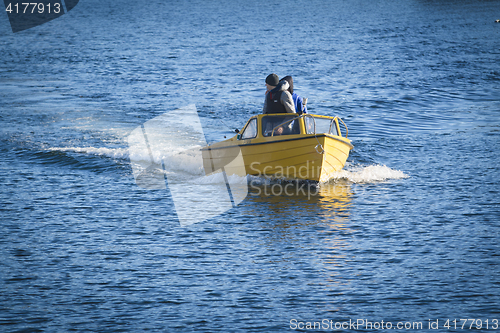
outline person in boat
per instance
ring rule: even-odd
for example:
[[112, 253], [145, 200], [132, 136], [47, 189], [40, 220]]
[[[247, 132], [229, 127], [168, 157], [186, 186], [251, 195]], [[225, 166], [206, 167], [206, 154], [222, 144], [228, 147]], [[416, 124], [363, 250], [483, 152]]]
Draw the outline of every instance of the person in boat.
[[263, 114], [286, 113], [295, 113], [295, 109], [292, 96], [288, 90], [289, 86], [288, 81], [279, 81], [279, 77], [274, 73], [267, 76], [266, 81], [266, 95], [264, 103]]
[[293, 80], [291, 76], [286, 76], [280, 80], [280, 82], [284, 81], [288, 82], [289, 86], [288, 90], [292, 96], [292, 99], [294, 103], [295, 111], [298, 115], [307, 114], [307, 109], [306, 105], [307, 101], [307, 98], [304, 98], [304, 99], [293, 91]]

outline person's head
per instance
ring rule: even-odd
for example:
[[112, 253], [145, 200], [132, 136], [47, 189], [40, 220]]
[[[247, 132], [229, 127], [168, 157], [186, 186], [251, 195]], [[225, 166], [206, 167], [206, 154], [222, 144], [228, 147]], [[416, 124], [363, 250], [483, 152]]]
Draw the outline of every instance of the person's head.
[[277, 75], [273, 73], [273, 74], [268, 75], [265, 81], [266, 83], [267, 90], [270, 90], [276, 87], [279, 83], [279, 79], [278, 75]]
[[293, 94], [293, 80], [291, 76], [286, 76], [279, 81], [281, 81], [285, 80], [286, 81], [289, 83], [289, 86], [288, 91], [291, 93], [289, 94]]

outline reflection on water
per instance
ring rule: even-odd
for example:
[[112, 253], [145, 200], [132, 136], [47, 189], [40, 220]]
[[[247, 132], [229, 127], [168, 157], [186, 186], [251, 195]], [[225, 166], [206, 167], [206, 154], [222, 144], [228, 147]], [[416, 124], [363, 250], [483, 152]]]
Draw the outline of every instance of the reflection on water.
[[[343, 180], [318, 185], [301, 182], [281, 182], [276, 180], [262, 184], [250, 183], [247, 201], [254, 203], [241, 207], [248, 210], [244, 213], [259, 217], [261, 231], [269, 230], [262, 234], [262, 241], [260, 245], [265, 253], [273, 253], [280, 251], [280, 265], [300, 270], [297, 274], [307, 275], [314, 270], [316, 283], [326, 294], [337, 295], [344, 294], [346, 287], [352, 283], [348, 273], [353, 269], [349, 261], [353, 259], [352, 254], [349, 258], [346, 250], [352, 246], [353, 231], [351, 224], [351, 213], [354, 195], [351, 182]], [[338, 311], [338, 305], [328, 302], [319, 305], [323, 308], [330, 308], [330, 311]], [[308, 253], [309, 257], [305, 262], [301, 253]], [[277, 257], [273, 256], [274, 264]]]
[[323, 208], [324, 216], [334, 220], [328, 225], [332, 228], [344, 228], [349, 216], [349, 209], [351, 205], [353, 193], [351, 188], [352, 184], [345, 182], [336, 182], [334, 183], [325, 183], [320, 185], [318, 193], [314, 198], [319, 206]]
[[[319, 225], [325, 222], [333, 226], [339, 226], [345, 224], [349, 214], [349, 209], [353, 193], [351, 188], [352, 184], [345, 182], [323, 183], [319, 185], [303, 182], [293, 182], [274, 181], [263, 184], [259, 184], [255, 182], [250, 182], [248, 200], [261, 204], [266, 204], [273, 213], [273, 216], [282, 221], [281, 218], [292, 215], [307, 215], [314, 223]], [[259, 209], [259, 205], [253, 205], [254, 209]], [[312, 214], [317, 218], [311, 218]]]
[[[260, 183], [250, 182], [247, 199], [251, 204], [241, 207], [246, 210], [245, 215], [258, 216], [260, 221], [264, 222], [266, 226], [275, 231], [274, 236], [287, 242], [299, 241], [303, 242], [304, 235], [299, 234], [301, 230], [305, 232], [314, 232], [316, 235], [307, 235], [311, 240], [317, 238], [321, 241], [328, 241], [339, 231], [345, 232], [349, 230], [349, 219], [353, 193], [350, 183], [341, 181], [333, 183], [327, 183], [319, 185], [302, 182], [292, 182], [272, 181], [264, 184]], [[333, 248], [333, 244], [327, 244], [324, 248]]]
[[[350, 280], [345, 278], [344, 271], [349, 269], [347, 250], [351, 244], [352, 231], [350, 220], [353, 193], [352, 190], [352, 184], [346, 181], [321, 184], [319, 194], [317, 197], [317, 204], [323, 207], [330, 207], [323, 212], [329, 229], [322, 231], [322, 246], [323, 250], [320, 257], [321, 265], [321, 270], [325, 276], [324, 279], [324, 287], [327, 292], [339, 293], [338, 287], [348, 285]], [[330, 311], [338, 311], [338, 306], [330, 303], [329, 307], [334, 306]]]

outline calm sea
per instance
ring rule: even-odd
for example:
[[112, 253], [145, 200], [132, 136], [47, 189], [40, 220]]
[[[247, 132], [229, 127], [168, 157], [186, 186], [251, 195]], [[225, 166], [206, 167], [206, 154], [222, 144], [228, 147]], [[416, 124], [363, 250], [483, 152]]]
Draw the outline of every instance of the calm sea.
[[[397, 325], [410, 331], [498, 331], [500, 327], [500, 47], [500, 1], [445, 0], [357, 1], [98, 1], [81, 1], [70, 13], [43, 25], [13, 35], [6, 13], [0, 17], [0, 332], [283, 332], [306, 331], [396, 331]], [[194, 103], [208, 142], [220, 141], [262, 109], [267, 74], [293, 75], [296, 92], [309, 99], [309, 113], [342, 116], [354, 146], [345, 169], [313, 195], [273, 193], [273, 183], [260, 182], [237, 207], [195, 225], [180, 227], [170, 190], [146, 190], [135, 185], [126, 137], [147, 120]], [[463, 318], [470, 319], [462, 330]]]

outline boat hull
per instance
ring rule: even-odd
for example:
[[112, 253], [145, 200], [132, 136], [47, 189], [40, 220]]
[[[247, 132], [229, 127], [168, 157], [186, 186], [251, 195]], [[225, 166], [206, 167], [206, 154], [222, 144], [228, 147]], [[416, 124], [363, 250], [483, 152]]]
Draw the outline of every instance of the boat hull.
[[[285, 137], [275, 137], [270, 140], [245, 140], [246, 142], [227, 140], [202, 149], [204, 166], [206, 174], [222, 169], [228, 174], [236, 174], [241, 175], [243, 169], [249, 175], [289, 179], [293, 179], [323, 182], [328, 180], [333, 173], [343, 168], [352, 146], [348, 139], [326, 134], [319, 135], [296, 135]], [[231, 163], [240, 153], [243, 158], [244, 168], [236, 166]]]

